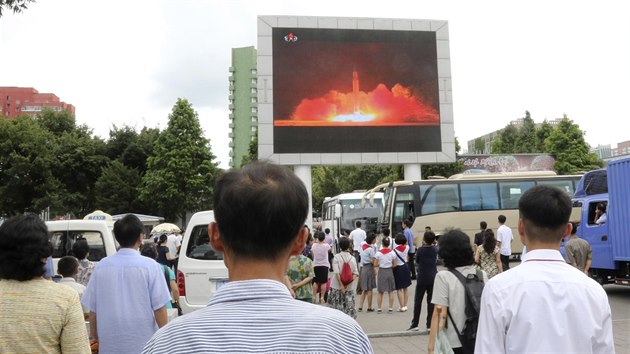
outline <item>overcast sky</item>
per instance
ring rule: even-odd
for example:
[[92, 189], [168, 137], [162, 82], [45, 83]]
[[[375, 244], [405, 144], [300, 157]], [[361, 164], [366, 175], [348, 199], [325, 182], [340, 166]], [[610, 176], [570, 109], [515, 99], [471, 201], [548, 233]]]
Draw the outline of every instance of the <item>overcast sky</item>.
[[228, 167], [228, 82], [231, 48], [257, 45], [257, 15], [285, 15], [432, 19], [449, 21], [455, 133], [465, 149], [467, 140], [503, 127], [511, 120], [522, 117], [528, 109], [536, 122], [568, 115], [585, 130], [588, 144], [616, 144], [630, 139], [630, 20], [630, 2], [624, 1], [394, 1], [249, 1], [121, 0], [99, 1], [71, 0], [39, 0], [21, 14], [5, 13], [0, 19], [0, 86], [34, 87], [41, 92], [55, 92], [63, 101], [76, 105], [77, 122], [87, 124], [98, 135], [107, 139], [110, 127], [126, 124], [140, 129], [144, 126], [165, 128], [170, 110], [178, 97], [188, 98], [198, 113], [203, 128], [222, 167]]

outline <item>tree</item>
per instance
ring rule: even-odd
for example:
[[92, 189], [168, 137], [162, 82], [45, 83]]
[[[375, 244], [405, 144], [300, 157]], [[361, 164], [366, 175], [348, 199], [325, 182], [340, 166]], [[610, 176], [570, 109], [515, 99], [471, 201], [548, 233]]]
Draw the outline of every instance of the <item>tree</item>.
[[545, 141], [545, 152], [549, 153], [555, 156], [556, 160], [554, 167], [557, 173], [563, 175], [586, 171], [602, 167], [603, 163], [595, 154], [590, 152], [590, 148], [584, 139], [584, 134], [580, 129], [578, 125], [568, 118], [565, 113], [564, 117], [551, 133]]
[[56, 163], [52, 147], [55, 140], [54, 135], [45, 129], [32, 118], [28, 116], [20, 116], [10, 120], [0, 119], [0, 215], [13, 215], [25, 212], [34, 212], [38, 213], [50, 206], [54, 207], [60, 205], [59, 199], [62, 186], [53, 173]]
[[509, 124], [501, 131], [498, 138], [494, 140], [492, 144], [491, 151], [492, 154], [499, 154], [514, 153], [516, 149], [515, 143], [518, 135], [518, 131], [515, 125]]
[[0, 18], [3, 14], [3, 9], [6, 9], [15, 13], [20, 13], [25, 10], [27, 9], [29, 3], [33, 3], [36, 1], [34, 0], [0, 0]]
[[242, 167], [251, 162], [254, 161], [258, 160], [258, 144], [257, 135], [250, 143], [248, 149], [248, 155], [244, 156], [243, 157], [241, 161], [241, 167]]
[[119, 214], [129, 212], [142, 212], [147, 209], [143, 207], [139, 200], [138, 188], [142, 180], [139, 171], [133, 168], [129, 168], [119, 161], [115, 160], [103, 169], [101, 175], [95, 183], [95, 200], [98, 208], [111, 214]]
[[463, 172], [463, 162], [459, 160], [459, 154], [461, 150], [461, 147], [457, 138], [455, 138], [455, 155], [456, 161], [452, 163], [440, 164], [428, 164], [422, 166], [422, 178], [426, 179], [430, 176], [439, 176], [448, 177], [455, 174]]
[[143, 177], [139, 192], [141, 201], [154, 205], [167, 220], [174, 220], [178, 217], [185, 221], [187, 212], [212, 208], [212, 189], [215, 177], [219, 171], [210, 147], [209, 140], [203, 137], [203, 132], [200, 126], [197, 114], [186, 99], [178, 99], [169, 117], [168, 126], [159, 136], [153, 147], [153, 152], [147, 162], [147, 171]]
[[514, 146], [514, 153], [530, 153], [541, 152], [536, 150], [537, 146], [536, 126], [530, 115], [530, 111], [526, 111], [526, 115], [523, 119], [522, 125], [518, 128], [517, 133], [516, 140]]
[[478, 154], [483, 154], [485, 151], [485, 142], [483, 139], [479, 138], [476, 138], [474, 142], [474, 151], [471, 153]]
[[542, 124], [537, 128], [536, 133], [536, 151], [540, 152], [544, 152], [545, 150], [545, 141], [551, 134], [553, 130], [553, 126], [546, 120], [544, 120]]

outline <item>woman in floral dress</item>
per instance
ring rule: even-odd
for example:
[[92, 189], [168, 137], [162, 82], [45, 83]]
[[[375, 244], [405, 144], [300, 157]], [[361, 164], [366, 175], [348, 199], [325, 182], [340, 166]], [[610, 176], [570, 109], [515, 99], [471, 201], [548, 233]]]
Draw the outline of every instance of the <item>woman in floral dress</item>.
[[478, 247], [475, 253], [475, 262], [479, 267], [479, 268], [487, 273], [489, 279], [501, 272], [502, 272], [502, 264], [500, 258], [499, 248], [493, 232], [491, 229], [486, 229], [482, 245]]

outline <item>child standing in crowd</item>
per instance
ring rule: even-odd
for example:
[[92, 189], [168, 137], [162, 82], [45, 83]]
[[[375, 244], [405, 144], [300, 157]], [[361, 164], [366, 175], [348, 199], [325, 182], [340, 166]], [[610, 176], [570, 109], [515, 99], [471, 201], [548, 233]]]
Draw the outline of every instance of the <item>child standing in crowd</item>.
[[313, 303], [325, 303], [324, 298], [327, 291], [327, 283], [330, 264], [329, 263], [328, 257], [331, 247], [328, 243], [325, 242], [325, 234], [321, 231], [316, 231], [315, 233], [316, 243], [312, 244], [311, 251], [315, 273], [313, 293]]
[[374, 269], [373, 260], [376, 252], [375, 249], [376, 236], [372, 231], [367, 237], [365, 242], [362, 245], [362, 249], [360, 253], [361, 257], [361, 264], [359, 280], [359, 287], [362, 292], [360, 297], [360, 301], [358, 310], [360, 313], [367, 296], [368, 305], [367, 312], [373, 312], [374, 308], [372, 307], [373, 301], [373, 289], [376, 288], [376, 277]]
[[382, 313], [382, 307], [383, 293], [387, 292], [388, 294], [389, 307], [388, 312], [393, 314], [393, 305], [394, 303], [393, 292], [395, 288], [395, 282], [392, 267], [396, 266], [396, 255], [389, 249], [390, 243], [390, 238], [388, 237], [382, 239], [382, 249], [376, 253], [373, 264], [378, 267], [377, 282], [377, 289], [378, 293], [377, 300], [377, 307], [378, 305], [377, 313]]
[[[331, 307], [339, 310], [356, 319], [356, 312], [354, 296], [358, 275], [358, 269], [356, 260], [350, 252], [352, 250], [350, 240], [346, 237], [341, 237], [339, 240], [340, 253], [336, 254], [333, 259], [333, 267], [334, 275], [332, 279], [330, 292], [328, 298], [328, 302], [331, 306]], [[347, 285], [345, 285], [341, 282], [340, 275], [343, 265], [343, 264], [349, 262], [354, 278], [353, 282]]]
[[408, 295], [408, 288], [411, 284], [411, 274], [409, 269], [409, 265], [405, 262], [410, 248], [407, 244], [407, 239], [402, 233], [398, 233], [395, 238], [395, 241], [397, 245], [393, 250], [393, 252], [396, 256], [396, 265], [393, 270], [395, 282], [395, 286], [399, 303], [399, 312], [403, 312], [407, 311]]
[[435, 242], [436, 237], [433, 232], [428, 231], [424, 233], [422, 247], [418, 248], [416, 254], [417, 274], [418, 274], [414, 299], [414, 310], [412, 322], [408, 330], [413, 331], [417, 331], [418, 329], [423, 297], [425, 292], [427, 296], [427, 310], [426, 325], [427, 331], [430, 331], [431, 320], [434, 306], [431, 302], [432, 298], [434, 280], [437, 273], [437, 255], [438, 251]]

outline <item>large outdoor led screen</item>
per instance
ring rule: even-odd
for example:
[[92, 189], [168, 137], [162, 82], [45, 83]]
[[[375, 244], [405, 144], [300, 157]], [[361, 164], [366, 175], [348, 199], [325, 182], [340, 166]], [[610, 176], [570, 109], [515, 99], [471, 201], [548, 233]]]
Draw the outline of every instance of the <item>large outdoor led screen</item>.
[[338, 29], [273, 28], [274, 153], [302, 152], [362, 152], [437, 151], [441, 149], [436, 43], [435, 32]]
[[[421, 29], [414, 29], [410, 19], [408, 29], [381, 28], [373, 25], [361, 29], [361, 24], [375, 19], [308, 18], [263, 18], [270, 25], [266, 36], [259, 35], [259, 46], [269, 46], [259, 49], [258, 97], [260, 106], [269, 103], [263, 96], [273, 97], [269, 110], [259, 110], [260, 114], [271, 113], [266, 132], [272, 135], [261, 138], [272, 145], [271, 155], [302, 154], [413, 153], [444, 152], [454, 141], [452, 134], [452, 108], [449, 95], [444, 95], [450, 88], [450, 66], [444, 74], [444, 63], [440, 67], [437, 31], [426, 21], [419, 20], [414, 23], [428, 24]], [[443, 111], [446, 103], [449, 130], [443, 131]], [[271, 68], [271, 80], [266, 78], [265, 66]], [[448, 34], [442, 40], [448, 53]], [[436, 154], [427, 160], [440, 161]], [[429, 162], [419, 157], [416, 162]], [[266, 123], [265, 116], [259, 122]], [[446, 26], [443, 20], [439, 26]]]

